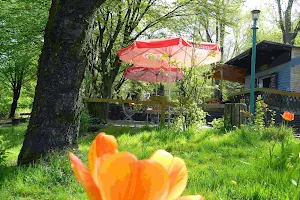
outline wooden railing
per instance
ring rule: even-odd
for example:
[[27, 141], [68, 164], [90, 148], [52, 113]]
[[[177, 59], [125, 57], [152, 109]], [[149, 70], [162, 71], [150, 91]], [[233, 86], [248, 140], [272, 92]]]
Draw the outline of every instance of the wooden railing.
[[[293, 92], [289, 92], [271, 89], [261, 88], [256, 88], [255, 91], [255, 97], [256, 99], [259, 94], [261, 96], [265, 103], [267, 103], [271, 108], [276, 109], [280, 111], [288, 111], [292, 112], [296, 114], [300, 114], [300, 93]], [[247, 105], [249, 105], [250, 99], [250, 91], [243, 91], [245, 92], [240, 92], [233, 95], [229, 97], [230, 102], [238, 103], [243, 99]]]
[[168, 98], [165, 96], [155, 96], [154, 98], [148, 101], [144, 101], [125, 99], [127, 100], [119, 99], [112, 99], [94, 98], [84, 98], [84, 102], [87, 103], [100, 103], [104, 102], [111, 103], [118, 103], [122, 104], [127, 103], [133, 103], [139, 105], [152, 106], [156, 106], [154, 105], [160, 106], [160, 115], [161, 113], [160, 120], [160, 125], [163, 126], [165, 125], [165, 121], [166, 109], [168, 106], [176, 106], [177, 104], [178, 103], [168, 101]]
[[[133, 100], [125, 99], [127, 100], [119, 99], [113, 99], [93, 98], [84, 98], [84, 102], [88, 104], [94, 104], [106, 102], [109, 103], [117, 103], [121, 104], [128, 103], [133, 103], [137, 105], [151, 106], [155, 106], [155, 105], [160, 107], [160, 125], [163, 126], [165, 125], [165, 121], [166, 109], [169, 106], [174, 107], [178, 106], [178, 102], [170, 101], [169, 102], [168, 97], [164, 96], [154, 96], [151, 100], [143, 101], [137, 100]], [[202, 107], [205, 110], [209, 110], [213, 109], [224, 108], [224, 104], [202, 104], [198, 106]], [[97, 109], [96, 112], [98, 112]]]

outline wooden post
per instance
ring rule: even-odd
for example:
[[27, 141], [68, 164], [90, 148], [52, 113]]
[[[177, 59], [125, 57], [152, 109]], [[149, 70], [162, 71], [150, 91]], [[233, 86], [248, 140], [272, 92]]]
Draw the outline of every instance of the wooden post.
[[222, 102], [223, 100], [223, 68], [221, 65], [220, 73], [221, 77], [220, 84], [220, 98]]
[[160, 126], [163, 127], [165, 126], [165, 115], [166, 101], [165, 103], [164, 99], [162, 99], [161, 104], [161, 115], [160, 122]]
[[161, 115], [160, 122], [160, 126], [163, 127], [165, 126], [165, 112], [167, 104], [169, 105], [170, 107], [170, 104], [168, 104], [170, 102], [169, 97], [165, 96], [159, 96], [159, 100], [161, 105]]
[[232, 127], [237, 126], [235, 127], [240, 127], [241, 124], [245, 124], [246, 122], [246, 118], [244, 113], [240, 112], [242, 110], [247, 111], [247, 107], [246, 104], [242, 103], [227, 103], [225, 104], [224, 115], [224, 123], [229, 121]]
[[232, 115], [231, 113], [232, 109], [232, 105], [231, 103], [227, 103], [225, 104], [224, 113], [224, 126], [226, 126], [228, 122], [229, 124], [230, 122], [231, 127], [232, 125], [232, 117], [231, 119]]

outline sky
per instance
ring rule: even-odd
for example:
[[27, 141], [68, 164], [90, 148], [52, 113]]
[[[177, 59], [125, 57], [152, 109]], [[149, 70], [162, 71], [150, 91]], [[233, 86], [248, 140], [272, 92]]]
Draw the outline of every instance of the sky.
[[254, 10], [252, 9], [257, 9], [261, 10], [263, 8], [263, 4], [270, 1], [271, 0], [246, 0], [245, 5], [245, 9], [250, 10], [248, 9]]

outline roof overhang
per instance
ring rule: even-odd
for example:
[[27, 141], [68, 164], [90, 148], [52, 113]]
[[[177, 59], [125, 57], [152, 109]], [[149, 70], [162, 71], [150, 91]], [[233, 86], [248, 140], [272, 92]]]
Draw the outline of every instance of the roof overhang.
[[225, 64], [220, 64], [216, 66], [215, 71], [215, 72], [212, 77], [213, 78], [220, 80], [227, 80], [233, 82], [245, 83], [245, 78], [246, 74], [245, 73], [245, 69], [238, 67], [233, 66]]
[[[291, 60], [291, 54], [292, 48], [296, 48], [300, 49], [299, 47], [283, 44], [274, 42], [266, 41], [262, 41], [256, 45], [256, 72], [262, 71], [288, 62]], [[252, 48], [251, 48], [247, 50], [228, 61], [225, 64], [245, 69], [246, 75], [250, 75], [251, 73], [251, 66]]]

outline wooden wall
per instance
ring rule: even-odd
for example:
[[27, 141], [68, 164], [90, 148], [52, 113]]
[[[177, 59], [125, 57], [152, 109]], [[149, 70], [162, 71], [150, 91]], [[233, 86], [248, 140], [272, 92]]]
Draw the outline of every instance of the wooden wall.
[[[274, 89], [276, 89], [284, 91], [289, 91], [290, 89], [290, 82], [291, 76], [290, 78], [291, 72], [290, 74], [291, 66], [289, 62], [275, 67], [256, 73], [256, 78], [261, 78], [272, 74], [277, 73], [277, 88]], [[250, 76], [246, 76], [245, 81], [245, 89], [248, 90], [250, 89]]]
[[300, 64], [296, 65], [291, 68], [291, 91], [294, 92], [300, 92]]
[[[300, 92], [300, 48], [293, 48], [292, 50], [291, 61], [287, 63], [256, 73], [256, 78], [258, 78], [266, 76], [275, 73], [277, 73], [277, 87], [276, 89], [283, 91], [285, 91]], [[250, 89], [250, 76], [246, 76], [245, 79], [245, 89], [248, 90]]]

